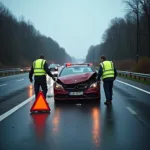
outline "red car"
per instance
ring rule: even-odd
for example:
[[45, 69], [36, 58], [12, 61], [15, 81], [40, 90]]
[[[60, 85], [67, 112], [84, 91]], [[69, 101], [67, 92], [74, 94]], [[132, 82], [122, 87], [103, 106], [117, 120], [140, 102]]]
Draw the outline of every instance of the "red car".
[[59, 101], [74, 100], [89, 100], [93, 101], [100, 102], [100, 82], [97, 82], [96, 77], [97, 77], [97, 73], [95, 69], [89, 64], [72, 64], [68, 63], [70, 64], [66, 64], [66, 66], [62, 68], [59, 74], [58, 75], [57, 81], [54, 84], [54, 98], [55, 102]]

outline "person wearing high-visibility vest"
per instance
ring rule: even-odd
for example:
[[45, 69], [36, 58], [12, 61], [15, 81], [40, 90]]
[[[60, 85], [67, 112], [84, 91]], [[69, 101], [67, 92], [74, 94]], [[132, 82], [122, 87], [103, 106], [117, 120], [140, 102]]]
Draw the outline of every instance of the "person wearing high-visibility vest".
[[108, 105], [112, 103], [113, 89], [113, 83], [116, 78], [117, 74], [117, 72], [114, 65], [112, 61], [108, 61], [105, 56], [101, 56], [101, 61], [98, 73], [98, 75], [97, 79], [100, 80], [101, 77], [103, 81], [103, 86], [105, 94], [106, 100], [104, 103], [106, 105]]
[[37, 98], [38, 92], [39, 94], [40, 86], [42, 88], [44, 97], [46, 98], [47, 90], [48, 92], [47, 86], [47, 82], [46, 77], [47, 73], [55, 82], [55, 78], [51, 73], [48, 67], [48, 65], [42, 54], [40, 57], [40, 58], [34, 61], [30, 71], [29, 74], [30, 83], [31, 82], [33, 82], [32, 76], [34, 75], [34, 81], [35, 79], [34, 86], [35, 95]]

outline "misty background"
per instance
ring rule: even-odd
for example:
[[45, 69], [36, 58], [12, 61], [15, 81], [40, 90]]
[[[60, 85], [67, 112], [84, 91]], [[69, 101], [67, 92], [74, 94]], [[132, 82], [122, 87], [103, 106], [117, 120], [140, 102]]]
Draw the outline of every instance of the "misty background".
[[45, 56], [49, 63], [58, 63], [62, 64], [69, 61], [76, 62], [82, 61], [91, 62], [95, 65], [99, 64], [101, 55], [105, 55], [114, 62], [118, 69], [125, 70], [138, 70], [137, 64], [142, 61], [145, 67], [149, 67], [150, 45], [150, 7], [149, 0], [107, 0], [62, 0], [14, 0], [1, 0], [0, 7], [0, 50], [0, 67], [30, 66], [33, 60], [37, 58], [42, 52]]

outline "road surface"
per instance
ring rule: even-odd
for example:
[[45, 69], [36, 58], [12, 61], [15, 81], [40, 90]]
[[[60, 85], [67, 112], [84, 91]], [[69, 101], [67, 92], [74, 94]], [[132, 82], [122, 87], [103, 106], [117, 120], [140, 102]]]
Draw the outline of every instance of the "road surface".
[[[34, 93], [33, 86], [28, 79], [28, 74], [23, 74], [10, 77], [0, 78], [0, 128], [0, 150], [66, 150], [70, 149], [77, 150], [150, 150], [150, 87], [131, 81], [125, 79], [117, 78], [114, 84], [114, 98], [112, 106], [108, 108], [104, 104], [105, 98], [103, 88], [101, 90], [102, 95], [100, 104], [84, 103], [79, 103], [81, 102], [55, 104], [53, 97], [47, 98], [48, 101], [51, 108], [51, 114], [37, 114], [31, 115], [29, 111], [34, 101]], [[50, 88], [48, 94], [52, 94], [52, 81], [49, 79]]]

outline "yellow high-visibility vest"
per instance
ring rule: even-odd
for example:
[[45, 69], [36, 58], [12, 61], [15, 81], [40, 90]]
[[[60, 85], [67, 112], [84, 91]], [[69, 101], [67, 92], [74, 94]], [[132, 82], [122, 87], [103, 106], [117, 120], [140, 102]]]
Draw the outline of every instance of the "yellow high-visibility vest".
[[105, 61], [99, 64], [102, 66], [103, 70], [102, 79], [113, 77], [114, 77], [114, 66], [112, 62], [113, 61]]
[[46, 75], [46, 73], [44, 69], [44, 65], [46, 61], [47, 60], [42, 59], [38, 59], [33, 62], [34, 76], [39, 76]]

